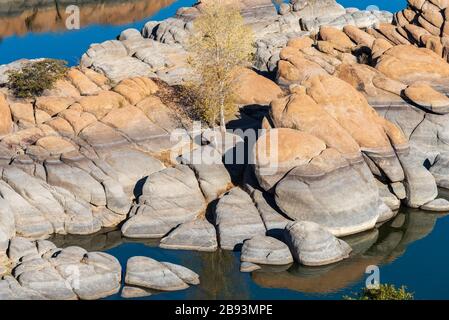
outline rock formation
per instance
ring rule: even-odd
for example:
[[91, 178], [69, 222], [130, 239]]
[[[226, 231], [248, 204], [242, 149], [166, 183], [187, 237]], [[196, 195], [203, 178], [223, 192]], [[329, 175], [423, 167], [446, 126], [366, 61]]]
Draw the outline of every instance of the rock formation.
[[199, 276], [192, 271], [184, 267], [170, 263], [162, 262], [162, 263], [147, 257], [133, 257], [128, 260], [126, 272], [125, 283], [129, 285], [160, 291], [174, 291], [186, 289], [191, 285], [199, 285]]
[[91, 300], [103, 298], [117, 293], [121, 286], [121, 266], [117, 259], [108, 254], [100, 252], [89, 252], [79, 247], [69, 247], [62, 249], [57, 248], [51, 241], [43, 240], [33, 242], [23, 238], [17, 237], [10, 241], [8, 252], [9, 263], [8, 267], [12, 271], [11, 275], [4, 276], [0, 282], [0, 300], [72, 300], [76, 299]]
[[[438, 187], [449, 189], [448, 150], [449, 104], [447, 84], [449, 69], [445, 34], [446, 4], [435, 0], [409, 1], [409, 8], [393, 16], [384, 12], [344, 9], [333, 1], [292, 1], [277, 12], [269, 0], [241, 1], [243, 17], [255, 30], [257, 51], [253, 69], [237, 70], [239, 115], [264, 130], [251, 145], [243, 137], [210, 129], [199, 132], [191, 131], [191, 121], [173, 86], [183, 83], [191, 77], [185, 45], [194, 21], [208, 1], [203, 0], [193, 7], [180, 9], [176, 16], [159, 22], [148, 22], [142, 32], [132, 29], [124, 30], [117, 39], [92, 45], [82, 59], [81, 66], [70, 69], [68, 76], [38, 98], [17, 99], [4, 87], [0, 93], [0, 273], [10, 274], [0, 284], [0, 297], [54, 298], [56, 291], [36, 292], [40, 279], [54, 283], [57, 293], [67, 298], [94, 299], [115, 292], [116, 268], [86, 273], [86, 277], [100, 279], [98, 285], [87, 282], [85, 291], [63, 289], [51, 261], [71, 254], [76, 264], [103, 263], [79, 257], [92, 255], [77, 248], [66, 248], [55, 257], [38, 253], [40, 240], [52, 234], [92, 234], [106, 227], [121, 226], [121, 233], [128, 238], [161, 238], [161, 248], [206, 251], [243, 249], [241, 271], [259, 270], [265, 264], [289, 264], [293, 256], [298, 263], [308, 266], [327, 265], [344, 259], [359, 249], [357, 243], [336, 238], [368, 231], [377, 237], [377, 226], [395, 217], [400, 205], [439, 212], [448, 210], [448, 202], [438, 198]], [[188, 269], [142, 257], [128, 260], [125, 297], [149, 295], [152, 290], [179, 290], [198, 282], [198, 277]], [[224, 160], [242, 145], [250, 149], [255, 162], [231, 166]], [[187, 139], [180, 144], [171, 140], [171, 133], [178, 127], [187, 128]], [[0, 68], [0, 84], [6, 84], [5, 71], [18, 68], [26, 62], [20, 61]], [[14, 271], [29, 268], [41, 274], [21, 277]], [[27, 251], [37, 259], [38, 266], [21, 259]], [[401, 224], [399, 215], [393, 223]]]

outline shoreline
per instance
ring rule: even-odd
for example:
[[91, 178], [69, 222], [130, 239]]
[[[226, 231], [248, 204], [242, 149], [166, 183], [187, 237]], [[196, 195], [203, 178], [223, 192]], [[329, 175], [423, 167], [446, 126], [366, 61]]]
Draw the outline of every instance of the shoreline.
[[[60, 289], [66, 299], [94, 299], [111, 295], [121, 290], [121, 265], [112, 255], [91, 252], [75, 247], [60, 249], [51, 242], [41, 240], [53, 234], [93, 234], [105, 228], [119, 227], [123, 236], [132, 239], [160, 239], [162, 248], [200, 251], [241, 250], [241, 272], [257, 270], [266, 265], [287, 265], [293, 262], [308, 267], [327, 266], [365, 252], [348, 239], [378, 230], [380, 224], [405, 222], [398, 210], [405, 207], [436, 213], [449, 211], [449, 200], [438, 197], [438, 187], [447, 188], [449, 152], [446, 139], [449, 126], [449, 87], [449, 42], [435, 34], [436, 25], [429, 26], [422, 22], [428, 13], [410, 7], [393, 15], [385, 12], [347, 10], [332, 0], [324, 0], [308, 5], [281, 5], [279, 14], [269, 0], [248, 0], [242, 6], [242, 15], [254, 29], [256, 50], [254, 68], [241, 68], [236, 77], [236, 104], [241, 108], [231, 119], [237, 129], [264, 129], [249, 142], [234, 132], [221, 133], [213, 128], [192, 129], [194, 119], [188, 115], [189, 106], [177, 94], [176, 88], [191, 78], [185, 45], [192, 31], [192, 22], [206, 4], [180, 9], [176, 16], [162, 21], [149, 21], [142, 30], [126, 29], [114, 40], [92, 45], [82, 58], [80, 66], [70, 68], [65, 79], [39, 97], [18, 100], [6, 86], [4, 76], [0, 93], [0, 208], [0, 258], [9, 284], [0, 295], [55, 298], [60, 293], [48, 284], [43, 291], [32, 290], [50, 277], [56, 277], [59, 285], [68, 279], [66, 273], [58, 274], [58, 266], [73, 263], [82, 270], [86, 287]], [[199, 284], [198, 274], [188, 269], [143, 257], [131, 257], [127, 266], [125, 283], [133, 287], [172, 291]], [[243, 145], [246, 152], [255, 152], [255, 163], [226, 163], [226, 155]], [[272, 159], [265, 139], [277, 138], [277, 159]], [[173, 141], [171, 134], [180, 128], [187, 129], [183, 142]], [[444, 31], [445, 17], [431, 20]], [[167, 279], [158, 279], [157, 272], [170, 274]], [[194, 162], [195, 156], [213, 163]]]

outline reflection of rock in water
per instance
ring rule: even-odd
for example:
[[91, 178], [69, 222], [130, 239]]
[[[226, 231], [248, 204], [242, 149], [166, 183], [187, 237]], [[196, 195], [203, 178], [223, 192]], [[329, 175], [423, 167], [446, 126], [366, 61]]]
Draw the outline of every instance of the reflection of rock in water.
[[65, 248], [71, 246], [78, 246], [83, 248], [88, 251], [106, 251], [119, 246], [125, 243], [135, 242], [142, 243], [148, 246], [153, 247], [157, 247], [159, 241], [152, 239], [146, 239], [141, 241], [134, 239], [133, 240], [129, 239], [123, 238], [120, 229], [113, 229], [111, 230], [103, 230], [95, 234], [86, 236], [70, 235], [56, 235], [50, 239], [57, 247], [61, 248]]
[[241, 280], [242, 275], [239, 270], [239, 261], [235, 257], [233, 252], [221, 250], [217, 251], [212, 253], [202, 252], [192, 252], [192, 256], [188, 260], [195, 259], [198, 261], [198, 266], [195, 270], [199, 273], [201, 281], [200, 287], [192, 292], [191, 296], [187, 296], [188, 299], [219, 299], [223, 300], [232, 299], [236, 297], [240, 299], [250, 299], [248, 284], [244, 281]]
[[[45, 1], [41, 1], [40, 6], [35, 4], [26, 7], [22, 1], [0, 0], [0, 36], [4, 37], [14, 35], [21, 35], [30, 32], [45, 32], [62, 30], [66, 29], [65, 22], [66, 14], [65, 9], [70, 3], [52, 0]], [[76, 2], [80, 9], [80, 21], [82, 26], [94, 24], [106, 24], [119, 25], [126, 24], [142, 20], [147, 17], [151, 16], [161, 9], [172, 4], [175, 0], [106, 0], [102, 1], [82, 0]]]
[[344, 238], [354, 249], [352, 258], [326, 267], [310, 268], [298, 265], [293, 266], [287, 271], [276, 272], [274, 271], [260, 270], [252, 274], [253, 280], [262, 287], [275, 288], [286, 288], [298, 291], [312, 293], [328, 293], [340, 290], [358, 281], [365, 275], [366, 267], [370, 265], [380, 265], [388, 263], [401, 256], [406, 250], [407, 246], [416, 241], [425, 237], [432, 232], [437, 219], [443, 215], [408, 209], [394, 220], [380, 227], [379, 231], [375, 230], [371, 232]]
[[339, 263], [329, 265], [320, 267], [306, 267], [299, 265], [292, 266], [288, 271], [276, 272], [275, 271], [267, 272], [264, 269], [253, 273], [252, 277], [255, 282], [262, 287], [275, 288], [285, 288], [298, 291], [312, 293], [328, 293], [337, 291], [359, 280], [365, 272], [367, 265], [378, 264], [379, 261], [377, 257], [367, 257], [360, 255], [376, 242], [378, 235], [378, 230], [373, 230], [349, 237], [343, 239], [354, 248], [352, 257]]
[[[431, 233], [438, 218], [444, 216], [416, 210], [406, 210], [397, 216], [394, 220], [383, 225], [378, 229], [347, 237], [343, 239], [354, 249], [351, 258], [336, 264], [320, 267], [306, 267], [298, 265], [278, 267], [265, 267], [251, 274], [252, 278], [259, 286], [270, 288], [285, 288], [302, 292], [315, 293], [329, 293], [338, 291], [355, 283], [365, 276], [366, 267], [370, 265], [380, 265], [388, 263], [401, 256], [405, 251], [407, 246]], [[250, 298], [248, 283], [242, 280], [243, 275], [239, 272], [239, 262], [232, 252], [219, 250], [213, 253], [201, 252], [191, 252], [187, 255], [182, 255], [180, 259], [188, 259], [188, 261], [180, 261], [182, 265], [187, 265], [199, 273], [201, 280], [201, 284], [197, 289], [192, 291], [187, 298], [194, 299], [230, 299], [237, 296], [242, 299]], [[158, 247], [158, 240], [131, 240], [122, 238], [120, 230], [107, 230], [91, 236], [56, 236], [51, 240], [60, 248], [76, 245], [90, 251], [105, 251], [128, 242], [138, 242], [153, 247]]]

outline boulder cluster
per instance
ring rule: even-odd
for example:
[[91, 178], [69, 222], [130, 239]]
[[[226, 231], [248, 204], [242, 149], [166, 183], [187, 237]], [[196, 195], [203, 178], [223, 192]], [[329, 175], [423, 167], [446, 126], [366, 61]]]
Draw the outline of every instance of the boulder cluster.
[[[0, 254], [6, 265], [19, 261], [11, 255], [11, 246], [18, 237], [41, 239], [53, 234], [91, 234], [105, 227], [119, 227], [126, 238], [160, 239], [161, 248], [206, 251], [242, 249], [241, 271], [256, 271], [263, 265], [289, 265], [295, 261], [304, 266], [328, 265], [343, 260], [358, 251], [356, 243], [345, 238], [366, 231], [377, 232], [376, 227], [396, 216], [400, 205], [438, 212], [449, 210], [449, 202], [438, 198], [438, 188], [449, 188], [449, 117], [448, 79], [449, 67], [445, 45], [445, 13], [449, 3], [435, 0], [409, 1], [409, 7], [394, 16], [385, 12], [344, 9], [333, 0], [313, 1], [292, 1], [276, 10], [270, 0], [242, 0], [242, 14], [255, 31], [257, 49], [254, 70], [239, 69], [237, 98], [242, 108], [236, 118], [249, 119], [264, 131], [250, 148], [256, 163], [236, 165], [224, 163], [223, 158], [248, 142], [237, 135], [212, 129], [191, 133], [175, 161], [166, 156], [180, 145], [170, 139], [170, 133], [182, 125], [188, 127], [191, 123], [182, 111], [185, 106], [166, 98], [172, 84], [183, 84], [190, 76], [185, 45], [195, 18], [208, 1], [203, 0], [193, 7], [180, 9], [175, 17], [158, 22], [148, 22], [142, 31], [127, 29], [117, 39], [93, 45], [82, 58], [81, 66], [70, 69], [67, 77], [41, 97], [25, 100], [16, 99], [4, 88], [0, 94]], [[198, 283], [198, 277], [185, 269], [138, 256], [128, 262], [126, 297], [146, 295], [149, 290], [177, 290]], [[67, 248], [80, 263], [89, 263], [89, 253]], [[72, 289], [66, 296], [84, 298], [104, 296], [102, 292], [73, 293]], [[0, 80], [5, 69], [20, 67], [21, 61], [0, 68]], [[104, 292], [110, 292], [115, 288], [111, 281]], [[39, 264], [48, 262], [42, 253]], [[246, 113], [249, 105], [256, 112]], [[33, 242], [29, 250], [38, 250]]]

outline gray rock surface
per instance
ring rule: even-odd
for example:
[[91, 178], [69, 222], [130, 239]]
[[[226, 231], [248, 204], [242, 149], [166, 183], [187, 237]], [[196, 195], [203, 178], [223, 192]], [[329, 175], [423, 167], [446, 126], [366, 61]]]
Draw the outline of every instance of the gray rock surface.
[[242, 248], [241, 261], [244, 262], [248, 262], [256, 264], [269, 265], [285, 265], [293, 263], [293, 258], [290, 251], [289, 247], [284, 243], [274, 238], [265, 236], [257, 236], [245, 241]]
[[0, 280], [0, 299], [27, 299], [71, 300], [78, 299], [89, 300], [100, 299], [117, 293], [121, 285], [121, 266], [117, 259], [108, 254], [99, 252], [88, 252], [79, 247], [70, 247], [63, 249], [58, 249], [50, 241], [43, 241], [33, 242], [23, 238], [13, 238], [10, 243], [9, 258], [12, 263], [12, 276], [7, 276]]
[[444, 212], [448, 212], [449, 210], [449, 202], [448, 200], [439, 198], [441, 199], [436, 199], [429, 202], [421, 206], [420, 209], [428, 211]]
[[229, 188], [232, 184], [230, 173], [226, 168], [222, 161], [222, 154], [210, 146], [203, 146], [181, 156], [181, 163], [189, 165], [195, 173], [207, 202], [211, 202], [215, 200]]
[[203, 251], [211, 252], [216, 251], [218, 247], [215, 227], [205, 219], [196, 219], [196, 220], [184, 223], [180, 225], [160, 241], [160, 247], [166, 249], [186, 250]]
[[342, 236], [356, 233], [373, 228], [379, 216], [379, 207], [382, 203], [379, 198], [378, 189], [372, 176], [365, 164], [361, 163], [351, 165], [343, 162], [341, 167], [336, 164], [330, 164], [331, 169], [323, 172], [321, 168], [308, 165], [296, 168], [289, 172], [286, 176], [277, 186], [275, 192], [276, 203], [283, 212], [295, 221], [312, 221], [328, 229], [336, 236]]
[[133, 257], [128, 260], [127, 264], [125, 284], [137, 286], [149, 289], [164, 291], [174, 291], [183, 290], [189, 287], [189, 285], [170, 269], [176, 270], [177, 273], [191, 280], [192, 274], [172, 265], [170, 265], [171, 269], [167, 265], [147, 257]]
[[307, 266], [317, 266], [331, 264], [342, 260], [349, 257], [349, 255], [352, 250], [348, 244], [332, 235], [329, 231], [321, 227], [317, 223], [306, 221], [302, 221], [300, 222], [294, 222], [288, 225], [286, 229], [286, 239], [297, 262]]
[[143, 188], [142, 194], [139, 198], [138, 203], [134, 208], [134, 212], [130, 219], [126, 221], [122, 228], [122, 232], [126, 237], [135, 238], [159, 238], [164, 236], [172, 229], [180, 224], [193, 220], [199, 215], [205, 211], [206, 205], [194, 173], [189, 167], [183, 165], [179, 165], [173, 168], [164, 169], [149, 176]]
[[221, 248], [227, 250], [233, 250], [238, 248], [244, 241], [253, 237], [256, 235], [265, 235], [266, 231], [265, 227], [258, 211], [254, 205], [250, 196], [240, 188], [234, 188], [222, 197], [218, 202], [215, 213], [215, 222], [219, 237], [219, 243]]
[[186, 283], [190, 285], [198, 285], [200, 284], [199, 275], [187, 268], [182, 266], [167, 262], [162, 262], [167, 268], [175, 274]]

